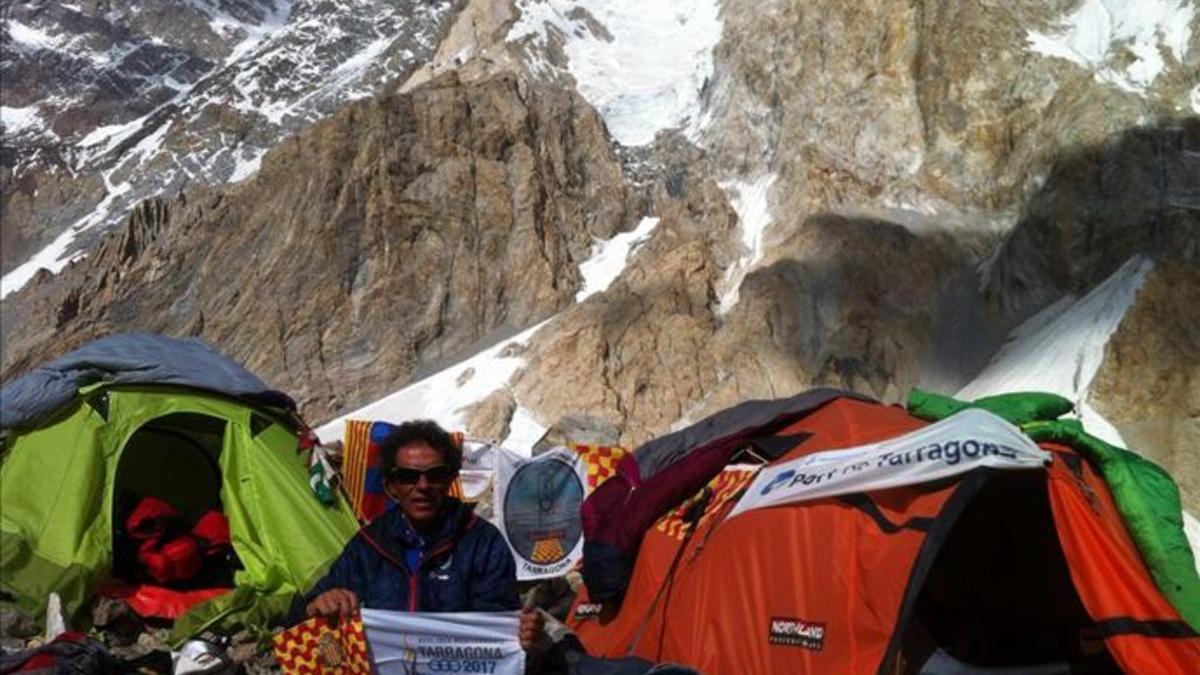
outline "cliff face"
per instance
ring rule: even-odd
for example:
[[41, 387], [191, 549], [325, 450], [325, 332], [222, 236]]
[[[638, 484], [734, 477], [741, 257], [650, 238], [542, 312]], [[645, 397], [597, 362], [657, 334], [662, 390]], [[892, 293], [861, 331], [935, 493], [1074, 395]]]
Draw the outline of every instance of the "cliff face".
[[598, 117], [570, 92], [524, 89], [510, 76], [464, 86], [451, 74], [414, 92], [356, 104], [271, 153], [255, 178], [233, 189], [201, 191], [143, 203], [95, 254], [5, 300], [5, 378], [106, 331], [137, 329], [203, 337], [297, 397], [310, 415], [318, 418], [365, 401], [498, 331], [528, 325], [569, 305], [579, 284], [577, 261], [587, 256], [593, 237], [607, 238], [633, 218], [627, 191]]

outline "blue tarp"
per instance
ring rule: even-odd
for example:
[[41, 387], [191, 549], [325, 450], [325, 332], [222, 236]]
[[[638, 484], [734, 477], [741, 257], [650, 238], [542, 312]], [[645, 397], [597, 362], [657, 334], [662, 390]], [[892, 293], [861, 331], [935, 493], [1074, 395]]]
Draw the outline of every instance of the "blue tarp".
[[0, 392], [0, 428], [30, 427], [74, 400], [80, 388], [99, 382], [119, 384], [165, 384], [191, 387], [254, 400], [271, 405], [294, 409], [294, 403], [285, 395], [271, 390], [255, 375], [241, 365], [216, 351], [197, 338], [178, 339], [146, 333], [129, 333], [109, 336], [92, 342], [4, 385]]

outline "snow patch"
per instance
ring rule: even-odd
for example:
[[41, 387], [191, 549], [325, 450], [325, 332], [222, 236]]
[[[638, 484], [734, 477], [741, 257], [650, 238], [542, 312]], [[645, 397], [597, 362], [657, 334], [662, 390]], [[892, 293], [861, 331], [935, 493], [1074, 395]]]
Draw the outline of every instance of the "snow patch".
[[334, 69], [329, 77], [330, 82], [319, 90], [318, 93], [334, 89], [339, 89], [361, 78], [369, 66], [377, 62], [379, 58], [395, 40], [395, 36], [388, 35], [376, 40], [354, 55], [345, 60]]
[[1190, 93], [1190, 100], [1192, 109], [1195, 113], [1200, 114], [1200, 85], [1198, 85], [1192, 89]]
[[253, 149], [237, 156], [235, 166], [228, 180], [229, 183], [237, 183], [247, 179], [256, 174], [260, 167], [262, 159], [268, 150], [264, 149]]
[[261, 23], [255, 24], [240, 21], [217, 6], [211, 5], [208, 8], [210, 12], [210, 26], [218, 35], [233, 35], [240, 31], [245, 34], [245, 38], [233, 47], [225, 60], [225, 64], [231, 64], [241, 59], [251, 52], [284, 25], [290, 16], [293, 4], [293, 0], [278, 0], [272, 8], [271, 13], [266, 15]]
[[1116, 272], [1080, 300], [1069, 296], [1048, 307], [1014, 330], [1009, 340], [983, 371], [970, 383], [957, 393], [958, 398], [969, 400], [995, 394], [1026, 391], [1045, 391], [1061, 395], [1075, 402], [1077, 414], [1089, 432], [1106, 441], [1122, 447], [1126, 445], [1115, 428], [1090, 406], [1087, 400], [1090, 385], [1103, 360], [1106, 343], [1120, 323], [1153, 265], [1149, 259], [1139, 255], [1130, 259]]
[[78, 147], [90, 149], [103, 143], [103, 147], [88, 151], [94, 156], [109, 152], [140, 129], [151, 113], [126, 123], [106, 125], [95, 128], [81, 139], [78, 143]]
[[9, 34], [13, 42], [29, 48], [38, 49], [58, 49], [61, 41], [43, 31], [12, 19], [7, 19], [6, 26]]
[[49, 244], [20, 265], [11, 270], [0, 279], [0, 299], [24, 286], [41, 269], [46, 269], [56, 274], [69, 263], [84, 256], [67, 256], [68, 252], [79, 235], [103, 221], [115, 200], [131, 190], [131, 186], [127, 182], [114, 185], [109, 180], [110, 173], [103, 176], [109, 191], [104, 200], [97, 205], [91, 214], [82, 218], [64, 231]]
[[129, 156], [136, 158], [140, 165], [146, 161], [146, 155], [156, 152], [162, 148], [163, 142], [168, 132], [173, 124], [173, 122], [166, 122], [149, 134], [140, 140], [136, 146], [129, 151]]
[[[375, 402], [333, 420], [315, 430], [323, 442], [342, 440], [346, 419], [383, 420], [393, 422], [415, 419], [432, 419], [447, 429], [462, 429], [467, 424], [463, 409], [507, 385], [512, 377], [525, 363], [522, 357], [501, 355], [508, 346], [524, 344], [553, 319], [548, 319], [457, 364], [399, 390]], [[513, 442], [519, 439], [521, 443], [536, 434], [535, 442], [545, 431], [527, 411], [518, 410], [512, 421], [509, 438], [499, 440], [507, 447], [528, 454], [530, 447]]]
[[530, 410], [518, 405], [510, 422], [510, 430], [508, 436], [500, 443], [507, 449], [525, 456], [531, 456], [533, 447], [546, 433], [548, 429], [539, 423]]
[[62, 258], [79, 233], [73, 228], [68, 228], [49, 244], [30, 258], [4, 275], [0, 280], [0, 299], [24, 286], [42, 267], [56, 273], [69, 262]]
[[582, 289], [576, 294], [576, 301], [580, 302], [594, 294], [606, 290], [620, 275], [626, 267], [629, 257], [634, 250], [649, 239], [661, 219], [655, 217], [643, 218], [633, 231], [618, 234], [608, 240], [598, 241], [594, 244], [591, 257], [582, 263], [579, 268], [583, 281]]
[[0, 107], [0, 124], [4, 125], [4, 136], [10, 136], [22, 133], [29, 130], [40, 130], [45, 127], [45, 123], [37, 106], [29, 106], [20, 108], [10, 107]]
[[[601, 113], [612, 136], [624, 146], [648, 145], [660, 130], [698, 124], [702, 110], [701, 91], [713, 72], [712, 50], [720, 39], [722, 30], [717, 0], [595, 0], [585, 3], [574, 0], [519, 0], [520, 17], [507, 36], [508, 41], [532, 40], [537, 52], [544, 54], [552, 38], [561, 39], [571, 75], [575, 78], [580, 93]], [[541, 60], [531, 64], [536, 72], [550, 67]]]
[[[238, 108], [255, 110], [277, 126], [283, 125], [285, 119], [290, 116], [301, 116], [308, 112], [304, 107], [306, 103], [332, 97], [336, 95], [343, 101], [357, 100], [369, 96], [374, 92], [368, 89], [353, 90], [353, 86], [362, 80], [370, 67], [380, 62], [380, 58], [397, 39], [399, 35], [387, 35], [375, 40], [337, 65], [325, 78], [325, 83], [294, 101], [278, 100], [259, 106], [237, 102]], [[258, 90], [257, 81], [247, 90], [242, 90], [239, 83], [239, 91], [244, 98], [248, 98], [248, 94]]]
[[723, 315], [738, 303], [740, 286], [745, 276], [763, 258], [765, 232], [772, 221], [768, 201], [769, 191], [778, 177], [774, 173], [762, 175], [751, 181], [738, 180], [721, 183], [721, 187], [727, 192], [734, 210], [738, 215], [743, 253], [727, 270], [723, 284], [724, 290], [719, 298], [718, 313]]
[[1111, 84], [1133, 93], [1143, 93], [1167, 66], [1161, 50], [1169, 52], [1178, 63], [1182, 63], [1191, 37], [1191, 23], [1196, 13], [1192, 2], [1187, 0], [1085, 0], [1075, 11], [1063, 17], [1057, 27], [1048, 32], [1028, 31], [1027, 38], [1030, 48], [1039, 54], [1066, 59], [1092, 71], [1098, 81]]

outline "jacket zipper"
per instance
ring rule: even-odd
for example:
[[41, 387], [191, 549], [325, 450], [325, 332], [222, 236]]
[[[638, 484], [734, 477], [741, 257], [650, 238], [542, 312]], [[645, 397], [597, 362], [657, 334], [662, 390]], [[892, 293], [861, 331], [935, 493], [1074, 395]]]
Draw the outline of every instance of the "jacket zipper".
[[409, 576], [409, 611], [413, 612], [417, 611], [418, 584], [418, 576], [419, 572], [411, 572]]

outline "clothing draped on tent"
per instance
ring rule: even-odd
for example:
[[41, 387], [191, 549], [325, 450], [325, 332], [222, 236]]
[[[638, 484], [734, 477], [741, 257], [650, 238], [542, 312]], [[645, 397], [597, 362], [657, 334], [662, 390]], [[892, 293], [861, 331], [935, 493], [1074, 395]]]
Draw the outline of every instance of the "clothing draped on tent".
[[81, 388], [100, 382], [112, 384], [171, 384], [240, 397], [282, 409], [295, 410], [295, 404], [287, 395], [270, 389], [255, 375], [238, 363], [217, 352], [199, 339], [178, 339], [146, 333], [129, 333], [109, 336], [92, 342], [5, 384], [0, 393], [0, 428], [28, 427], [59, 410], [74, 400]]
[[630, 582], [630, 575], [643, 534], [665, 513], [696, 492], [721, 471], [734, 454], [791, 422], [837, 398], [869, 400], [857, 394], [831, 389], [815, 389], [787, 399], [749, 401], [717, 413], [686, 428], [643, 444], [618, 462], [615, 475], [598, 487], [584, 502], [582, 517], [585, 538], [583, 576], [593, 597], [607, 601], [619, 600]]

